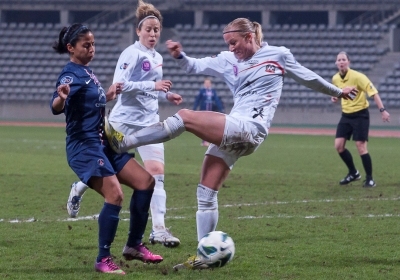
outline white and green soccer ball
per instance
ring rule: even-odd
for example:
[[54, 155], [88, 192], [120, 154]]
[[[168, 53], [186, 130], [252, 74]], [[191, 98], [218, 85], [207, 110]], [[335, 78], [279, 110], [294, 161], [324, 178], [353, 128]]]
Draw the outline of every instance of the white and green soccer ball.
[[235, 246], [233, 240], [227, 233], [220, 231], [214, 231], [207, 234], [199, 241], [197, 249], [197, 256], [201, 262], [207, 264], [211, 268], [223, 267], [224, 266], [233, 259], [235, 252]]

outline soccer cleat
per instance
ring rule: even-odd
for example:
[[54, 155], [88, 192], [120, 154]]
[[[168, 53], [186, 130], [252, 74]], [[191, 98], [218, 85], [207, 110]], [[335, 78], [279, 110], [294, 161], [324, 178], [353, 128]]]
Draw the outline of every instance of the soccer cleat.
[[372, 179], [368, 179], [364, 181], [363, 186], [365, 188], [371, 188], [376, 186], [376, 184], [374, 180]]
[[125, 272], [115, 264], [110, 256], [104, 258], [99, 262], [95, 262], [95, 270], [98, 272], [105, 273], [116, 274], [125, 275]]
[[352, 173], [347, 174], [347, 176], [340, 181], [339, 184], [342, 185], [346, 185], [354, 181], [362, 179], [361, 178], [361, 176], [358, 170], [355, 174], [350, 174]]
[[201, 261], [199, 257], [195, 256], [192, 256], [188, 258], [188, 260], [183, 263], [175, 265], [173, 268], [176, 271], [183, 269], [192, 269], [196, 270], [205, 269], [209, 269], [210, 267], [206, 264]]
[[104, 124], [104, 130], [110, 146], [115, 152], [119, 154], [123, 152], [122, 147], [123, 142], [125, 135], [122, 133], [114, 129], [112, 125], [109, 122], [107, 117], [105, 117]]
[[142, 244], [144, 243], [140, 243], [140, 244], [134, 247], [131, 247], [125, 246], [123, 250], [123, 255], [126, 260], [139, 260], [145, 263], [159, 263], [163, 261], [163, 259], [160, 255], [156, 255], [151, 252], [147, 247]]
[[70, 194], [67, 203], [67, 209], [68, 215], [72, 218], [73, 218], [77, 217], [80, 209], [80, 204], [82, 200], [82, 196], [80, 196], [76, 188], [76, 183], [78, 182], [74, 182], [71, 186]]
[[167, 229], [164, 230], [160, 231], [153, 231], [150, 233], [149, 240], [150, 243], [153, 244], [159, 243], [164, 245], [166, 247], [173, 248], [171, 247], [176, 247], [180, 245], [180, 240], [172, 235], [173, 234]]

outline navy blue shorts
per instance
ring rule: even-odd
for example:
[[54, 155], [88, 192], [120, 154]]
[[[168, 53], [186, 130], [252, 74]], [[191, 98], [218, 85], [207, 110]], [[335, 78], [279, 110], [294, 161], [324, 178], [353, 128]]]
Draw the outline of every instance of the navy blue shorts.
[[352, 137], [353, 141], [368, 141], [368, 139], [370, 120], [369, 113], [368, 109], [364, 109], [357, 112], [349, 114], [343, 113], [339, 122], [336, 133], [336, 138], [344, 138], [348, 140]]
[[120, 172], [126, 164], [132, 157], [129, 153], [118, 154], [114, 152], [110, 148], [103, 145], [98, 145], [96, 146], [91, 146], [70, 157], [68, 155], [68, 163], [71, 168], [76, 174], [83, 183], [88, 184], [89, 179], [92, 177], [105, 177], [114, 175]]

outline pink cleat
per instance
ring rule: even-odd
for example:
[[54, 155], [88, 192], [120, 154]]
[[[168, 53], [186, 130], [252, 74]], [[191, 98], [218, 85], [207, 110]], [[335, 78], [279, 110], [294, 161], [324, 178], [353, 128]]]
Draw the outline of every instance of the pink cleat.
[[121, 269], [115, 264], [110, 256], [103, 258], [100, 262], [96, 262], [94, 267], [97, 272], [105, 273], [116, 274], [125, 275], [125, 272]]
[[163, 259], [160, 255], [156, 255], [151, 252], [147, 247], [142, 244], [144, 243], [140, 243], [140, 244], [134, 247], [131, 247], [125, 246], [123, 250], [123, 255], [126, 260], [135, 260], [133, 259], [139, 260], [145, 263], [159, 263], [163, 261]]

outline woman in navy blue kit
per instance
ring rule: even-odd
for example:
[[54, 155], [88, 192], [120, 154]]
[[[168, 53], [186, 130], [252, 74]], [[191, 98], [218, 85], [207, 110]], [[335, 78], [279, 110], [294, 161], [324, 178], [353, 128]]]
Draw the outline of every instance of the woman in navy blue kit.
[[106, 102], [114, 99], [121, 91], [123, 84], [118, 82], [111, 85], [106, 93], [88, 65], [95, 55], [95, 44], [93, 32], [87, 27], [79, 23], [75, 23], [68, 27], [64, 27], [59, 34], [59, 39], [53, 44], [53, 49], [60, 54], [69, 53], [70, 60], [63, 69], [57, 81], [56, 88], [50, 104], [52, 113], [56, 115], [64, 113], [66, 118], [66, 151], [68, 164], [80, 179], [83, 182], [104, 197], [105, 202], [98, 219], [99, 230], [98, 239], [99, 252], [95, 264], [95, 270], [103, 273], [126, 274], [112, 260], [110, 248], [116, 234], [123, 197], [121, 182], [134, 190], [130, 202], [130, 223], [128, 240], [123, 250], [123, 256], [128, 260], [136, 259], [149, 263], [157, 263], [163, 260], [161, 256], [152, 254], [142, 243], [142, 238], [147, 224], [149, 207], [155, 183], [153, 177], [134, 159], [126, 153], [117, 154], [110, 148], [103, 131]]

